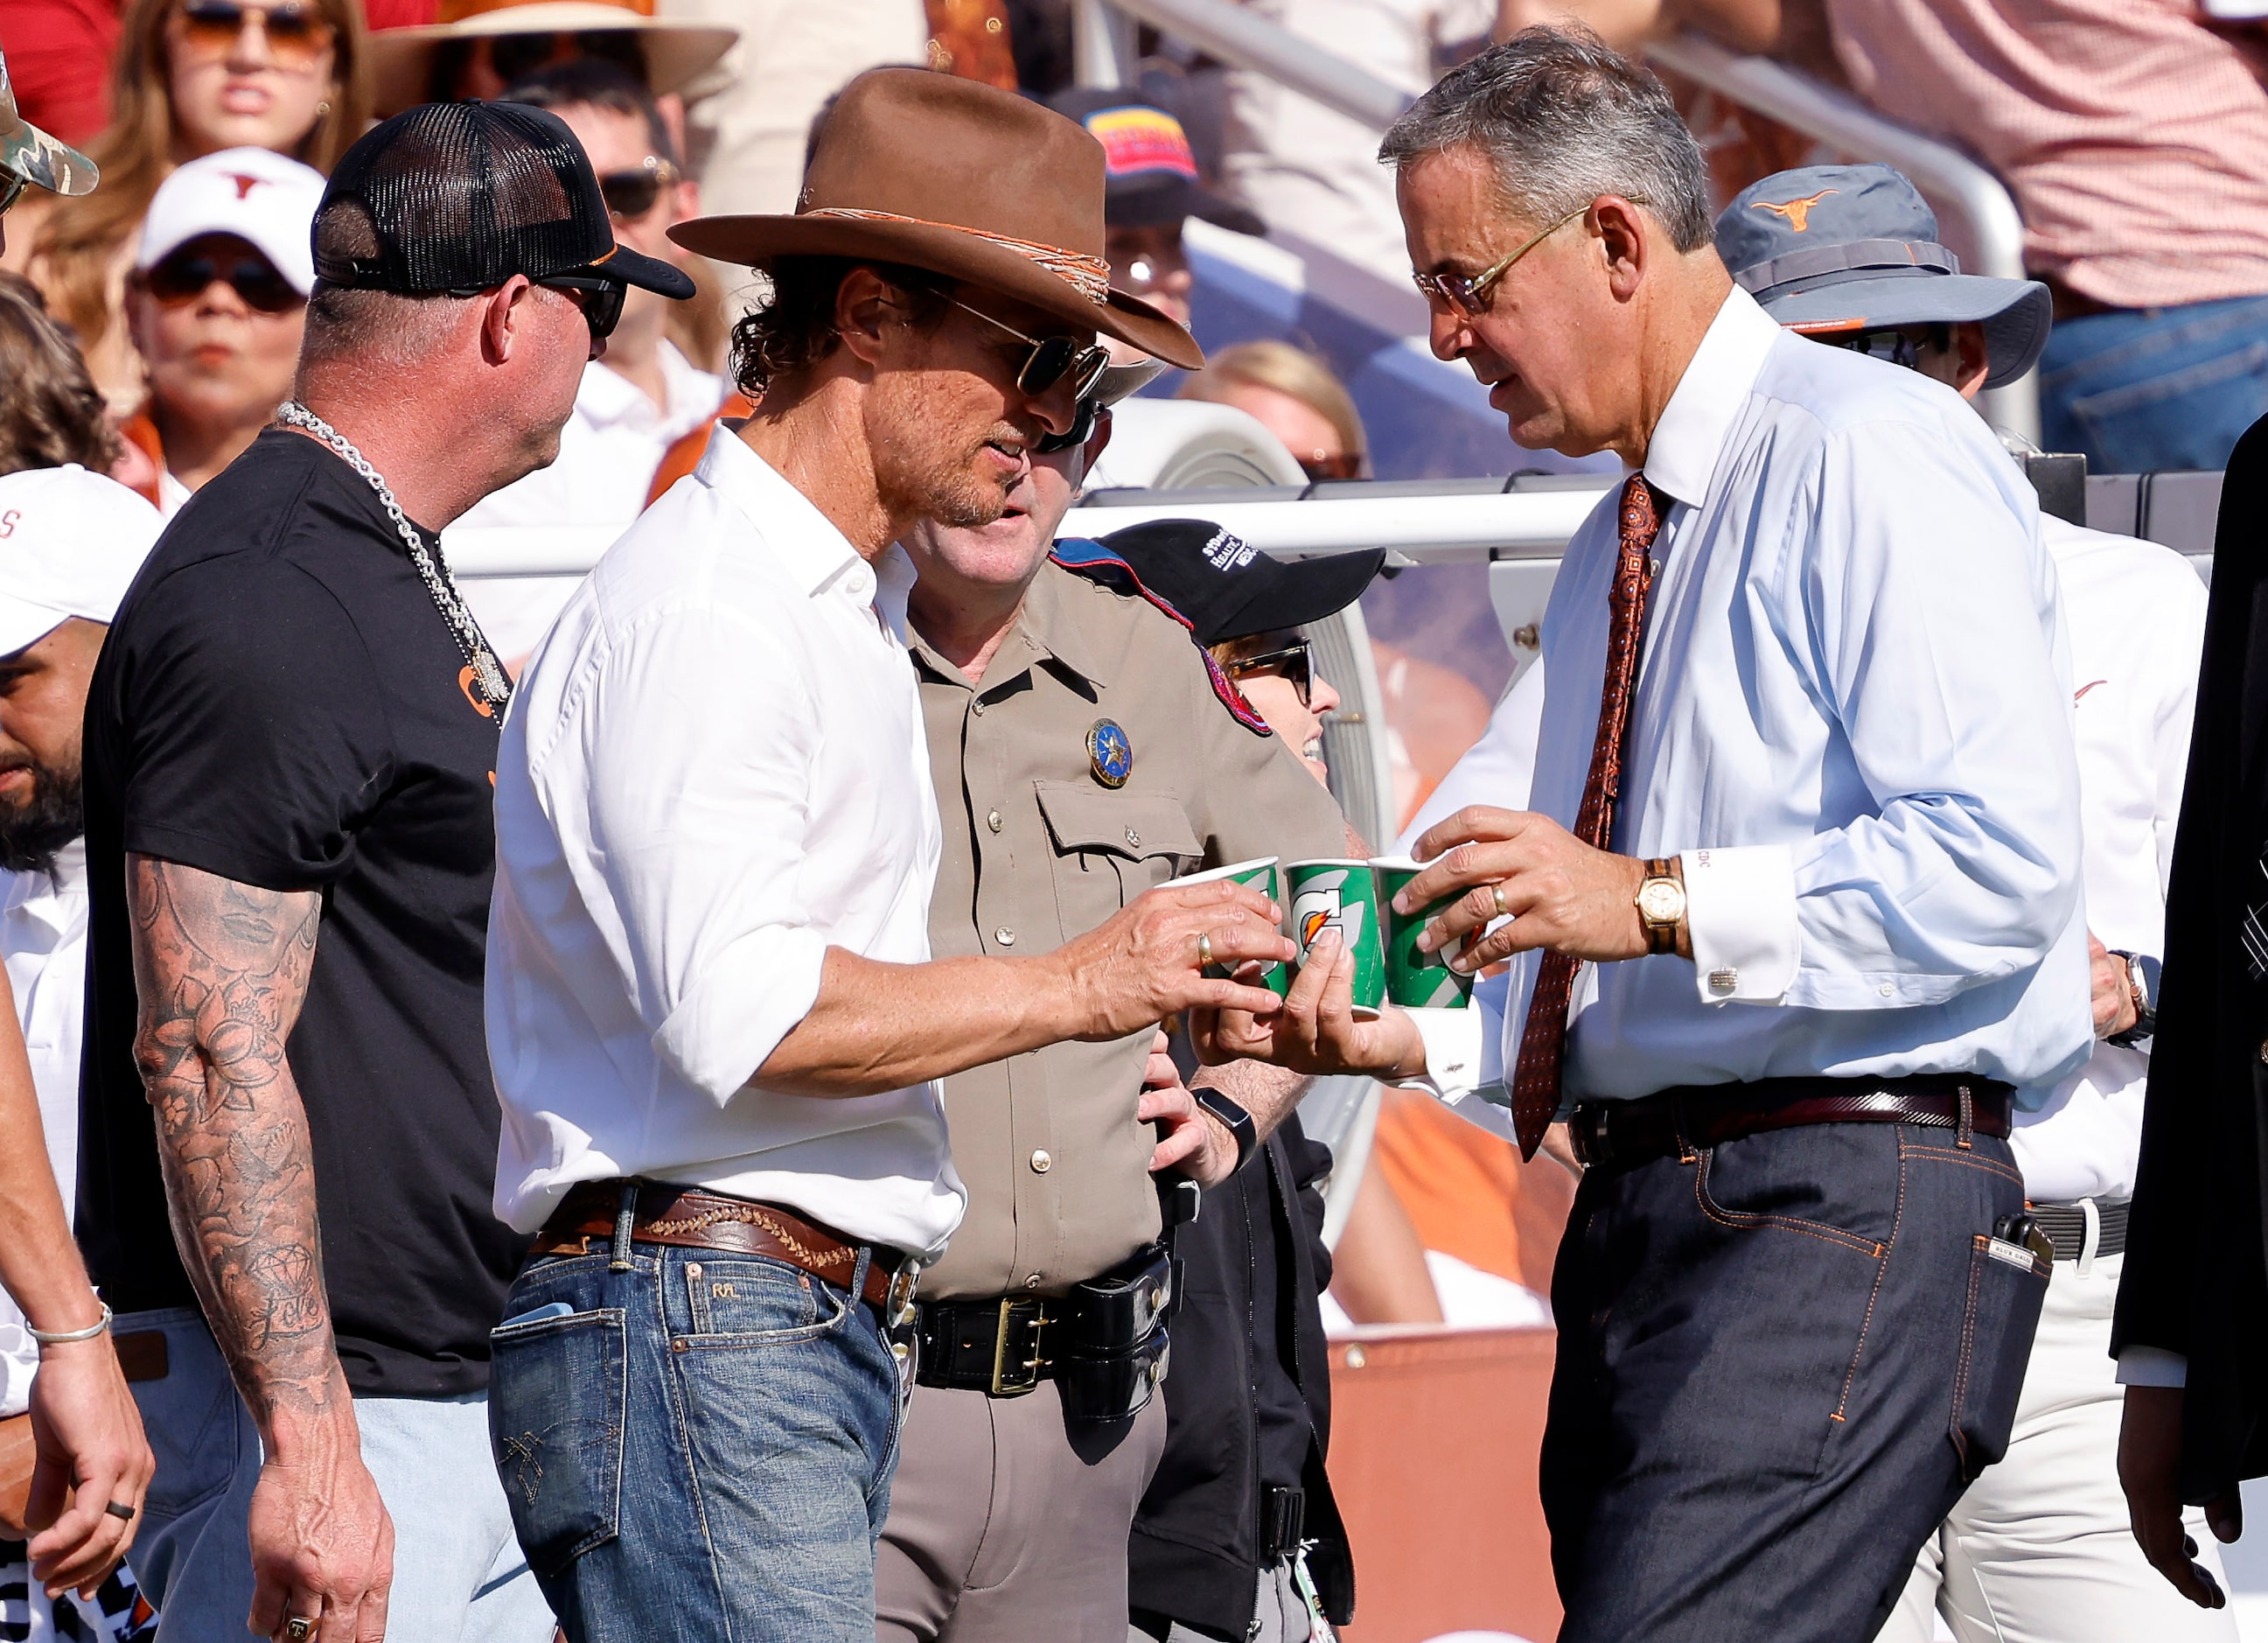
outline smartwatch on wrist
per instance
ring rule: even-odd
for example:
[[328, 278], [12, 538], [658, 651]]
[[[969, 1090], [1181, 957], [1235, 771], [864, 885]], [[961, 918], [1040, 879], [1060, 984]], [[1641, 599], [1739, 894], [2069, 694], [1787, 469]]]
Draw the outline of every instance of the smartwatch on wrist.
[[1194, 1087], [1190, 1092], [1197, 1103], [1205, 1111], [1219, 1121], [1230, 1131], [1237, 1147], [1236, 1168], [1241, 1169], [1257, 1146], [1256, 1127], [1250, 1114], [1236, 1101], [1212, 1087]]
[[2125, 961], [2130, 992], [2136, 1013], [2136, 1020], [2132, 1026], [2109, 1037], [2105, 1042], [2124, 1047], [2132, 1047], [2154, 1035], [2156, 1022], [2154, 1002], [2150, 996], [2140, 955], [2122, 950], [2111, 950], [2113, 954]]

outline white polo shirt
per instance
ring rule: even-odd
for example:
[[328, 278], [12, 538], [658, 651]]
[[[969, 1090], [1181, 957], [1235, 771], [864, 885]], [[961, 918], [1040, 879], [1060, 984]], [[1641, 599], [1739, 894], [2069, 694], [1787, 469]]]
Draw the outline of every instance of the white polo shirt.
[[[57, 853], [55, 873], [0, 873], [0, 960], [4, 960], [37, 1093], [46, 1147], [68, 1215], [75, 1193], [88, 906], [84, 841], [75, 840]], [[0, 1291], [0, 1418], [27, 1409], [31, 1381], [38, 1363], [38, 1346], [24, 1330], [24, 1316], [4, 1293]]]
[[504, 1115], [495, 1212], [521, 1231], [536, 1229], [574, 1182], [640, 1175], [781, 1205], [861, 1240], [924, 1254], [940, 1248], [960, 1220], [966, 1194], [953, 1170], [937, 1083], [848, 1100], [785, 1095], [750, 1083], [758, 1068], [814, 1003], [828, 947], [905, 964], [928, 959], [928, 909], [942, 842], [914, 672], [902, 637], [911, 565], [897, 549], [871, 567], [813, 504], [732, 433], [719, 428], [694, 476], [645, 512], [578, 589], [531, 661], [508, 714], [497, 767], [497, 872], [488, 940], [487, 1036]]

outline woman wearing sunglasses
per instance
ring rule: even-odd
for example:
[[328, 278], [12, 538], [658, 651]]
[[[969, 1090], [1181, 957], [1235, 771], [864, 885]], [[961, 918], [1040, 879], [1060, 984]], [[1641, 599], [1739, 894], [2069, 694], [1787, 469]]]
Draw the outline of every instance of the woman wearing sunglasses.
[[145, 394], [144, 370], [124, 321], [125, 291], [142, 222], [161, 182], [183, 162], [236, 147], [261, 147], [326, 172], [371, 118], [363, 11], [357, 0], [128, 0], [113, 74], [110, 124], [89, 150], [103, 176], [99, 191], [32, 213], [21, 206], [11, 225], [9, 265], [23, 267], [40, 286], [52, 310], [77, 331], [98, 385], [121, 415], [135, 410]]

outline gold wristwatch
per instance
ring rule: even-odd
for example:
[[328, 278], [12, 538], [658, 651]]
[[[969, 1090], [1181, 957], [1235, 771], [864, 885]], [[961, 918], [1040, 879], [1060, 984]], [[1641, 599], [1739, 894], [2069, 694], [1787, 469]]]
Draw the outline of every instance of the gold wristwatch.
[[1634, 900], [1647, 939], [1650, 954], [1675, 954], [1677, 950], [1679, 932], [1687, 917], [1687, 897], [1684, 887], [1670, 859], [1654, 858], [1645, 861], [1643, 879]]

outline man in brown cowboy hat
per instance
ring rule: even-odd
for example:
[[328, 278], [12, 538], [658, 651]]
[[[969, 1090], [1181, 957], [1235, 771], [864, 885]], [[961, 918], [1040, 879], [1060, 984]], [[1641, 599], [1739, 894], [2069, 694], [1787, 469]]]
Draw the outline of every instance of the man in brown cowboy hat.
[[885, 1517], [911, 1360], [914, 1278], [957, 1227], [966, 1196], [949, 1160], [938, 1079], [1071, 1038], [1118, 1039], [1216, 997], [1267, 1009], [1270, 994], [1202, 974], [1205, 966], [1290, 955], [1267, 897], [1226, 883], [1152, 890], [1055, 952], [1020, 954], [1005, 925], [982, 953], [931, 961], [927, 921], [942, 837], [903, 621], [911, 566], [892, 545], [925, 518], [976, 527], [1000, 517], [1044, 438], [1067, 434], [1103, 365], [1099, 331], [1182, 364], [1202, 357], [1181, 328], [1108, 284], [1101, 146], [1059, 114], [969, 81], [891, 69], [854, 80], [823, 125], [799, 214], [701, 219], [672, 231], [686, 248], [770, 273], [771, 300], [736, 329], [738, 385], [758, 404], [602, 558], [530, 661], [497, 760], [497, 880], [487, 968], [490, 1053], [504, 1115], [495, 1207], [535, 1241], [494, 1337], [493, 1447], [523, 1546], [569, 1636], [873, 1643], [874, 1540]]

